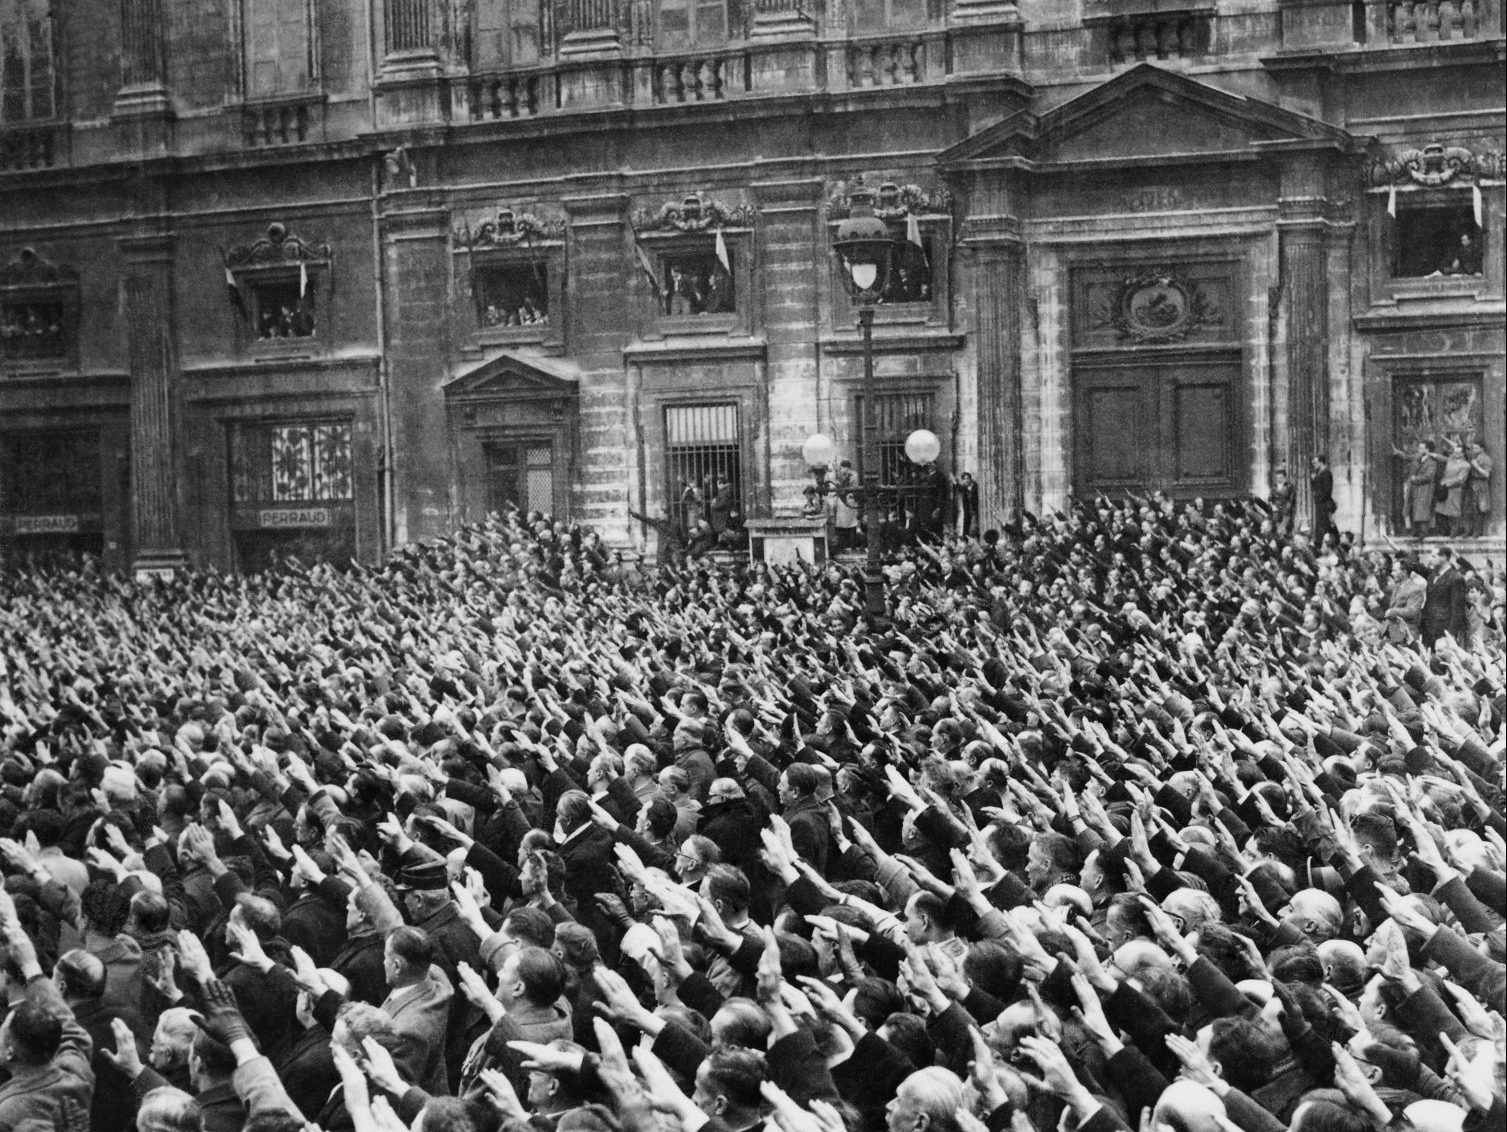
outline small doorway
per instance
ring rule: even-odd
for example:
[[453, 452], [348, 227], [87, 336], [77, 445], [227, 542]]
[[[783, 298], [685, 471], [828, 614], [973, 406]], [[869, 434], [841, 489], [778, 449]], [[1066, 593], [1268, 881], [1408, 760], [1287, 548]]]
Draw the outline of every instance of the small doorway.
[[486, 473], [486, 505], [488, 511], [501, 514], [513, 507], [524, 513], [534, 511], [552, 516], [556, 511], [556, 478], [553, 443], [546, 439], [528, 439], [516, 441], [490, 441], [483, 444]]

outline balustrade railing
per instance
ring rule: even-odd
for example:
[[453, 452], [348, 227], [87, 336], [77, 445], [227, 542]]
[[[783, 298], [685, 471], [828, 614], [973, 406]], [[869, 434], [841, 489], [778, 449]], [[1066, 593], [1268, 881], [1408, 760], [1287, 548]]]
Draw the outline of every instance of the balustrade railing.
[[40, 126], [19, 126], [0, 128], [0, 172], [15, 172], [50, 168], [62, 162], [60, 131], [55, 125]]
[[850, 87], [857, 88], [909, 85], [924, 81], [927, 76], [926, 43], [919, 37], [908, 37], [903, 39], [861, 42], [850, 45], [848, 52], [848, 78]]
[[470, 81], [469, 100], [470, 119], [475, 122], [496, 121], [532, 117], [540, 112], [542, 81], [538, 74], [478, 75]]
[[1388, 33], [1393, 43], [1428, 43], [1476, 39], [1480, 33], [1480, 6], [1476, 0], [1391, 0], [1387, 9]]
[[318, 138], [318, 116], [323, 106], [323, 97], [310, 97], [301, 99], [248, 104], [243, 107], [242, 116], [245, 145], [252, 147], [272, 147], [297, 144]]
[[1190, 57], [1202, 54], [1205, 48], [1208, 16], [1195, 12], [1155, 13], [1116, 18], [1106, 26], [1108, 56], [1112, 63], [1118, 64], [1156, 59], [1173, 59]]
[[741, 54], [697, 56], [657, 60], [653, 63], [652, 90], [654, 104], [660, 105], [723, 100], [746, 89], [746, 60]]

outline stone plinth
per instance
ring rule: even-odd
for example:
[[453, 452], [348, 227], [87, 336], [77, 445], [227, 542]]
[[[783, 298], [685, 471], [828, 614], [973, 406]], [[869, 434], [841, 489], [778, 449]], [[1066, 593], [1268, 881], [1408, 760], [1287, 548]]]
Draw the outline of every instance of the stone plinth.
[[753, 560], [778, 565], [804, 562], [820, 565], [827, 560], [826, 520], [821, 518], [811, 519], [796, 517], [749, 518], [746, 525], [750, 541], [750, 555]]

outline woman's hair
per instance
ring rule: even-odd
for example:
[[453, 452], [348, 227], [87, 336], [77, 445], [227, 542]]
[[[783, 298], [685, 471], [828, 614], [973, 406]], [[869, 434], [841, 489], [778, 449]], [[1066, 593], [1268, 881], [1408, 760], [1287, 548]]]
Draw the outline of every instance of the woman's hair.
[[150, 1090], [141, 1101], [136, 1116], [136, 1128], [141, 1132], [203, 1132], [204, 1124], [202, 1111], [197, 1101], [187, 1092], [172, 1086], [163, 1086]]

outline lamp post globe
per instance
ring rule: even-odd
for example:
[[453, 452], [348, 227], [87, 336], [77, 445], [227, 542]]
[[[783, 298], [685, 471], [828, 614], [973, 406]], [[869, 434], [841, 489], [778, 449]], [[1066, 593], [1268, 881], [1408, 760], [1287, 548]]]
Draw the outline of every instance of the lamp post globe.
[[923, 466], [931, 465], [936, 461], [940, 453], [940, 440], [931, 430], [919, 429], [910, 433], [906, 440], [904, 448], [907, 458], [913, 463]]
[[807, 467], [811, 469], [830, 467], [835, 456], [835, 445], [830, 437], [821, 433], [814, 433], [803, 443], [802, 456]]

